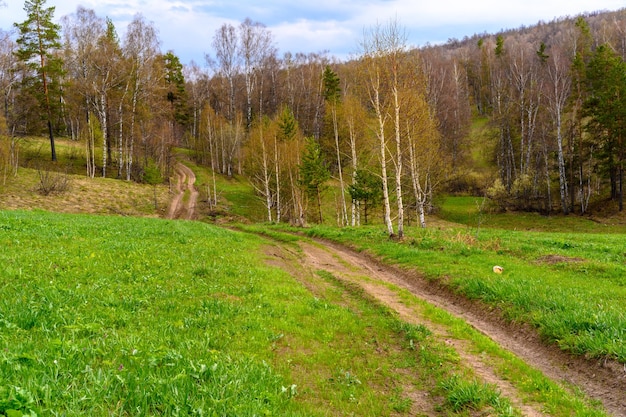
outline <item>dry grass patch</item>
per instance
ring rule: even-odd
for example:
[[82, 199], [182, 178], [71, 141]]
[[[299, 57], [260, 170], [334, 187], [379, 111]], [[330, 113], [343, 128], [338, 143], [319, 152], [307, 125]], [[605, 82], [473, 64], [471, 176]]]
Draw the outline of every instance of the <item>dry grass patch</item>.
[[40, 180], [37, 170], [20, 168], [17, 177], [9, 178], [6, 184], [0, 186], [0, 209], [8, 210], [25, 209], [29, 210], [38, 209], [57, 212], [74, 213], [109, 214], [134, 216], [161, 217], [166, 211], [170, 196], [166, 186], [157, 186], [157, 210], [154, 206], [154, 186], [120, 180], [99, 178], [89, 178], [79, 175], [66, 175], [72, 186], [65, 192], [42, 195], [38, 191]]

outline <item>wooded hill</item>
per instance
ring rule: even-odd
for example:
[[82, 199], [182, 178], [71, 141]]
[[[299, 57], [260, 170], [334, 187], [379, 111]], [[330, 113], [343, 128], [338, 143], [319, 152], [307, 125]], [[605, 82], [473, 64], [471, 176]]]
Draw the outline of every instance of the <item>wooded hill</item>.
[[[297, 224], [322, 221], [321, 196], [328, 186], [336, 187], [338, 222], [344, 225], [366, 223], [368, 207], [381, 206], [388, 233], [402, 235], [406, 210], [413, 210], [422, 223], [437, 193], [450, 192], [488, 195], [499, 207], [546, 212], [585, 213], [598, 201], [614, 200], [620, 210], [623, 205], [622, 184], [626, 134], [626, 9], [562, 18], [495, 34], [477, 34], [441, 45], [409, 49], [404, 30], [394, 21], [370, 28], [359, 44], [359, 55], [349, 62], [338, 62], [326, 53], [277, 53], [271, 32], [261, 23], [247, 19], [236, 27], [225, 23], [215, 33], [205, 63], [183, 66], [173, 51], [161, 52], [156, 28], [137, 15], [121, 40], [112, 22], [81, 6], [58, 25], [53, 23], [54, 7], [46, 8], [44, 0], [26, 1], [27, 21], [17, 23], [12, 31], [0, 33], [0, 90], [4, 109], [0, 115], [0, 164], [5, 182], [17, 171], [20, 138], [26, 135], [49, 135], [53, 161], [55, 136], [62, 135], [85, 144], [85, 175], [142, 181], [146, 166], [158, 166], [168, 177], [173, 147], [188, 147], [196, 159], [222, 175], [247, 175], [265, 204], [267, 221], [287, 221]], [[36, 21], [46, 29], [37, 32]]]

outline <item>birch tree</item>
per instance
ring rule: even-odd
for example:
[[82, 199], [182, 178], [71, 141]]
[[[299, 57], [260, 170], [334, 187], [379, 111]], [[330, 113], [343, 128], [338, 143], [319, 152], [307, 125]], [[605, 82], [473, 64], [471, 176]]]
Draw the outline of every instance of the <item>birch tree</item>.
[[[123, 135], [120, 128], [120, 139], [118, 143], [118, 176], [122, 177], [122, 168], [126, 168], [126, 180], [131, 180], [136, 131], [135, 127], [139, 116], [139, 107], [147, 104], [151, 101], [147, 99], [152, 91], [162, 80], [160, 76], [154, 73], [155, 67], [154, 63], [159, 55], [159, 42], [156, 29], [140, 15], [136, 15], [128, 26], [123, 47], [124, 57], [128, 60], [129, 70], [128, 76], [124, 90], [124, 96], [128, 96], [130, 100], [130, 125], [128, 129], [128, 133]], [[157, 161], [160, 165], [164, 163], [165, 157], [161, 151]], [[145, 141], [146, 137], [142, 135], [141, 140]], [[143, 129], [144, 134], [148, 132]], [[119, 117], [123, 117], [122, 112]], [[166, 140], [161, 137], [161, 141]]]
[[256, 83], [257, 75], [266, 61], [275, 54], [271, 32], [262, 24], [258, 22], [253, 22], [248, 18], [241, 23], [239, 27], [239, 53], [241, 57], [245, 82], [246, 98], [246, 127], [249, 129], [252, 122], [252, 98]]
[[[348, 95], [343, 105], [343, 120], [347, 127], [349, 140], [351, 167], [351, 181], [350, 185], [351, 189], [357, 186], [360, 155], [365, 152], [366, 147], [363, 138], [365, 137], [366, 123], [367, 118], [365, 110], [359, 101], [352, 95]], [[351, 225], [356, 226], [360, 225], [360, 199], [352, 197], [351, 202]]]
[[363, 61], [366, 73], [369, 99], [376, 116], [377, 124], [377, 135], [380, 147], [381, 173], [383, 188], [384, 219], [389, 235], [394, 236], [388, 188], [387, 167], [387, 153], [388, 141], [387, 122], [391, 120], [390, 134], [395, 145], [394, 172], [395, 182], [398, 226], [397, 237], [402, 238], [404, 234], [404, 209], [402, 187], [402, 179], [404, 163], [403, 128], [406, 100], [411, 94], [409, 86], [411, 78], [406, 42], [407, 36], [395, 20], [391, 20], [387, 25], [373, 27], [362, 42], [363, 54]]
[[395, 160], [395, 177], [397, 210], [398, 238], [403, 238], [404, 234], [404, 207], [402, 191], [402, 179], [404, 164], [403, 156], [402, 129], [402, 124], [406, 111], [405, 107], [407, 98], [412, 94], [407, 87], [406, 83], [410, 84], [410, 71], [407, 66], [406, 42], [407, 36], [398, 26], [397, 21], [391, 20], [383, 33], [383, 39], [386, 44], [389, 74], [389, 80], [391, 92], [393, 99], [393, 126], [396, 149]]
[[[338, 113], [338, 108], [341, 103], [341, 94], [340, 81], [336, 73], [327, 65], [323, 75], [324, 87], [324, 97], [330, 110], [333, 134], [334, 139], [340, 190], [340, 209], [339, 222], [340, 226], [346, 226], [348, 223], [348, 219], [345, 192], [345, 186], [343, 178], [343, 170], [339, 136]], [[356, 158], [353, 153], [354, 160]]]
[[556, 137], [557, 153], [557, 161], [559, 180], [559, 190], [561, 210], [565, 215], [569, 213], [567, 178], [564, 151], [563, 118], [568, 100], [570, 96], [571, 85], [570, 64], [569, 60], [565, 57], [563, 51], [557, 47], [553, 47], [550, 52], [550, 56], [545, 62], [547, 78], [547, 87], [544, 91], [548, 105], [547, 107], [552, 119]]
[[79, 6], [74, 14], [63, 17], [63, 23], [65, 36], [66, 60], [66, 65], [71, 82], [70, 92], [78, 95], [78, 100], [74, 102], [75, 116], [70, 111], [70, 118], [76, 117], [77, 121], [71, 119], [69, 123], [72, 128], [72, 136], [82, 134], [85, 138], [87, 176], [94, 178], [95, 174], [95, 149], [96, 125], [91, 116], [100, 110], [98, 105], [100, 96], [98, 63], [100, 54], [104, 52], [100, 48], [100, 40], [106, 36], [106, 28], [104, 20], [96, 16], [95, 11]]
[[12, 114], [12, 103], [16, 90], [16, 86], [18, 82], [17, 71], [17, 58], [15, 54], [17, 47], [16, 43], [13, 41], [10, 33], [0, 30], [0, 91], [2, 99], [2, 108], [1, 113], [8, 131], [12, 131], [11, 125], [14, 125]]
[[383, 59], [387, 51], [383, 35], [383, 29], [378, 25], [365, 34], [362, 44], [362, 54], [361, 61], [365, 79], [367, 96], [374, 113], [376, 122], [375, 133], [378, 140], [382, 187], [383, 220], [389, 236], [394, 236], [394, 229], [391, 217], [391, 209], [388, 184], [387, 163], [387, 149], [388, 145], [387, 130], [387, 124], [389, 117], [387, 98], [384, 93], [385, 84], [384, 73], [385, 69]]
[[276, 207], [277, 213], [276, 221], [279, 222], [280, 209], [275, 205], [276, 197], [276, 191], [279, 184], [274, 181], [279, 180], [280, 175], [275, 175], [277, 168], [273, 156], [277, 156], [276, 139], [277, 134], [276, 125], [268, 117], [264, 117], [253, 124], [246, 147], [246, 173], [249, 177], [252, 184], [256, 191], [261, 197], [264, 203], [266, 214], [266, 220], [270, 223], [274, 222], [274, 218], [272, 210]]
[[411, 101], [409, 116], [405, 120], [405, 129], [409, 154], [409, 165], [410, 181], [416, 206], [417, 216], [420, 227], [426, 228], [426, 208], [432, 198], [433, 189], [442, 176], [441, 167], [444, 159], [441, 155], [441, 142], [436, 122], [425, 98], [417, 94]]
[[[92, 87], [95, 91], [93, 105], [97, 114], [102, 135], [102, 177], [106, 177], [111, 153], [112, 131], [110, 117], [111, 108], [114, 106], [113, 99], [126, 78], [125, 63], [123, 59], [118, 37], [112, 21], [107, 18], [105, 33], [99, 38], [96, 52], [93, 58], [95, 67], [92, 81]], [[124, 95], [118, 98], [117, 114], [118, 122], [118, 141], [122, 140], [121, 136], [124, 132], [123, 125], [123, 111]], [[89, 175], [95, 176], [95, 141], [93, 128], [91, 127], [89, 152], [93, 159], [93, 168]]]
[[17, 175], [18, 166], [19, 144], [18, 139], [14, 134], [14, 121], [12, 105], [13, 98], [15, 95], [15, 86], [18, 80], [15, 70], [16, 60], [14, 53], [16, 49], [16, 45], [11, 38], [10, 33], [0, 30], [0, 94], [2, 98], [2, 109], [0, 112], [0, 170], [2, 177], [2, 184], [6, 183], [8, 177]]
[[224, 24], [215, 33], [212, 44], [215, 51], [217, 70], [220, 75], [226, 80], [228, 86], [227, 91], [228, 98], [227, 103], [227, 118], [232, 121], [235, 117], [236, 106], [235, 103], [235, 76], [239, 73], [240, 63], [238, 57], [239, 41], [235, 27], [229, 24]]

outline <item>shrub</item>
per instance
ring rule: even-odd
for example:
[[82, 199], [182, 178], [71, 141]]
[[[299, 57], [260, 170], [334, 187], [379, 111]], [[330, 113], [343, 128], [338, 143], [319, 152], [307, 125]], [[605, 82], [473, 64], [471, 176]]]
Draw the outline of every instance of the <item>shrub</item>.
[[40, 194], [45, 196], [56, 193], [61, 194], [69, 191], [71, 185], [71, 181], [67, 174], [62, 174], [57, 172], [38, 169], [39, 182], [36, 189]]

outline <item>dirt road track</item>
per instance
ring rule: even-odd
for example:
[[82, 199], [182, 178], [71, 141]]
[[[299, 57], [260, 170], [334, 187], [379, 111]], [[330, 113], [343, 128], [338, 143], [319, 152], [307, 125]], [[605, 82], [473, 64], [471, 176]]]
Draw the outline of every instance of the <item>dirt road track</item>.
[[358, 284], [371, 296], [395, 311], [406, 321], [427, 326], [434, 333], [454, 346], [465, 364], [472, 367], [477, 375], [489, 383], [496, 384], [507, 397], [527, 416], [543, 416], [542, 412], [529, 404], [524, 403], [514, 387], [507, 381], [498, 376], [493, 367], [482, 358], [463, 346], [463, 342], [450, 337], [443, 328], [421, 317], [399, 299], [398, 295], [381, 284], [390, 283], [407, 290], [418, 297], [463, 319], [475, 328], [553, 380], [575, 385], [590, 397], [600, 401], [611, 415], [618, 417], [626, 417], [626, 368], [622, 365], [612, 361], [589, 360], [564, 353], [555, 347], [546, 346], [532, 329], [505, 322], [497, 313], [476, 302], [469, 301], [452, 293], [449, 289], [426, 280], [417, 274], [383, 265], [372, 257], [329, 242], [319, 245], [301, 242], [300, 246], [304, 255], [299, 256], [302, 268], [310, 271], [326, 270], [339, 279]]
[[[195, 186], [196, 176], [190, 168], [181, 163], [177, 163], [174, 169], [176, 178], [174, 189], [174, 196], [171, 201], [166, 218], [171, 219], [177, 218], [180, 219], [186, 219], [190, 220], [194, 218], [197, 199], [199, 194]], [[187, 201], [184, 201], [184, 196], [186, 191], [189, 191], [189, 197]]]

